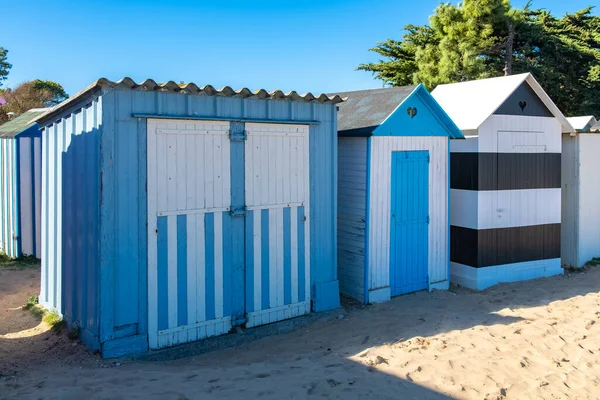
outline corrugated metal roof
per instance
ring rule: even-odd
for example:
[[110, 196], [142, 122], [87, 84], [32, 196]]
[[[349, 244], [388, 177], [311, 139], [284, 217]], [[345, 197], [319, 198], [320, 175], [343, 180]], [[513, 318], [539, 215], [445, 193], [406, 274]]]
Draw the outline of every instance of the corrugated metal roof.
[[0, 137], [13, 137], [27, 129], [32, 126], [37, 118], [47, 112], [50, 108], [38, 108], [29, 110], [10, 120], [0, 126]]
[[476, 131], [482, 123], [500, 107], [523, 82], [527, 82], [546, 106], [559, 121], [563, 132], [568, 133], [575, 131], [558, 108], [535, 79], [530, 73], [522, 74], [440, 85], [435, 88], [431, 93], [438, 102], [461, 130], [466, 131]]
[[236, 90], [228, 86], [218, 89], [210, 85], [198, 86], [194, 83], [178, 84], [172, 81], [164, 83], [158, 83], [151, 79], [147, 79], [141, 83], [137, 83], [130, 78], [126, 77], [118, 81], [112, 81], [102, 77], [92, 84], [68, 99], [55, 106], [39, 118], [37, 122], [44, 123], [50, 121], [64, 110], [73, 105], [82, 101], [104, 89], [119, 88], [133, 90], [178, 93], [190, 95], [197, 95], [220, 96], [250, 98], [284, 100], [301, 101], [308, 102], [331, 103], [336, 104], [345, 101], [339, 96], [329, 96], [325, 94], [314, 95], [309, 92], [304, 94], [300, 94], [295, 91], [285, 93], [281, 90], [267, 91], [264, 89], [253, 91], [247, 88]]
[[418, 86], [410, 86], [386, 88], [344, 92], [333, 94], [346, 99], [343, 103], [339, 105], [338, 118], [338, 132], [342, 132], [356, 134], [369, 134], [387, 118]]
[[569, 122], [577, 132], [587, 131], [596, 124], [596, 120], [594, 116], [578, 116], [576, 117], [572, 117], [566, 118]]

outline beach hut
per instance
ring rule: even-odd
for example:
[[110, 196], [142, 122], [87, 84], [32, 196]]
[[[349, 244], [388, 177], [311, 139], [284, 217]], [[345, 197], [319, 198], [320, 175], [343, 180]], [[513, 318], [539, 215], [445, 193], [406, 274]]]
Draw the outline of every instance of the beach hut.
[[567, 118], [576, 132], [569, 134], [563, 134], [562, 143], [562, 212], [561, 253], [562, 265], [566, 268], [580, 268], [592, 259], [600, 256], [600, 176], [598, 172], [600, 168], [600, 134], [591, 132], [592, 127], [598, 122], [593, 116]]
[[501, 282], [508, 282], [561, 274], [560, 250], [561, 244], [561, 133], [573, 131], [569, 123], [530, 73], [439, 86], [431, 93], [466, 136], [466, 140], [451, 142], [451, 280], [460, 285], [480, 290]]
[[150, 79], [138, 84], [128, 78], [115, 82], [102, 78], [39, 118], [43, 131], [43, 194], [42, 273], [40, 304], [60, 311], [69, 326], [79, 328], [84, 344], [108, 357], [166, 347], [226, 333], [236, 326], [253, 327], [339, 306], [335, 241], [337, 160], [336, 105], [342, 100], [337, 96], [242, 90], [168, 82], [160, 85]]
[[463, 138], [462, 134], [424, 87], [420, 85], [338, 93], [347, 100], [339, 105], [338, 120], [339, 151], [338, 210], [338, 272], [341, 293], [363, 302], [371, 303], [387, 301], [390, 297], [424, 289], [447, 289], [449, 285], [449, 199], [448, 195], [449, 139]]
[[41, 223], [41, 132], [34, 120], [47, 110], [41, 108], [27, 111], [0, 125], [0, 251], [13, 258], [25, 255], [40, 257]]

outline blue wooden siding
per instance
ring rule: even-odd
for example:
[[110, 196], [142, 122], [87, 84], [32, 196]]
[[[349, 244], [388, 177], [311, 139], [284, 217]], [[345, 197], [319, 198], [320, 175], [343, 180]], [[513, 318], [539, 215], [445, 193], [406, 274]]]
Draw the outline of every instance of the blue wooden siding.
[[429, 183], [429, 151], [394, 151], [392, 155], [391, 204], [390, 239], [390, 290], [392, 296], [403, 294], [428, 288], [428, 253], [429, 203], [428, 199]]
[[[336, 228], [337, 160], [336, 114], [335, 105], [277, 100], [263, 100], [213, 96], [196, 96], [159, 92], [116, 90], [105, 92], [89, 107], [66, 116], [57, 123], [45, 128], [43, 147], [44, 160], [43, 201], [44, 206], [42, 250], [43, 262], [41, 301], [45, 306], [60, 310], [70, 324], [80, 323], [86, 344], [94, 348], [101, 348], [104, 356], [113, 356], [148, 349], [147, 263], [146, 122], [145, 118], [133, 118], [132, 113], [177, 116], [198, 116], [230, 118], [269, 118], [275, 120], [318, 120], [321, 124], [310, 127], [311, 224], [310, 265], [312, 296], [315, 311], [339, 307], [336, 265]], [[316, 292], [322, 293], [326, 287], [328, 296], [315, 297]]]
[[367, 165], [367, 138], [339, 138], [338, 167], [339, 172], [338, 187], [339, 200], [338, 205], [338, 270], [341, 293], [354, 298], [360, 301], [364, 301], [365, 285], [365, 249], [366, 245], [365, 238], [366, 215]]
[[102, 126], [101, 115], [101, 100], [96, 100], [86, 107], [68, 115], [44, 129], [42, 141], [43, 164], [42, 169], [42, 202], [44, 209], [42, 216], [42, 280], [40, 303], [50, 309], [55, 309], [63, 315], [69, 326], [78, 326], [81, 330], [82, 338], [87, 345], [95, 349], [99, 348], [99, 325], [100, 261], [98, 248], [100, 228], [99, 210], [100, 200], [100, 139]]

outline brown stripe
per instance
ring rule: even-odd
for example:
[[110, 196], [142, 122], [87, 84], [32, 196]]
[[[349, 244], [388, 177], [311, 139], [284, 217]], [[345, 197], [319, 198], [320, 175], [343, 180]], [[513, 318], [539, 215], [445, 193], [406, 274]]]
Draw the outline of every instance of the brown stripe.
[[451, 188], [467, 190], [508, 190], [554, 188], [561, 188], [561, 153], [451, 153], [450, 157], [451, 165]]
[[560, 224], [545, 224], [532, 226], [477, 230], [463, 227], [451, 226], [451, 261], [474, 267], [482, 267], [556, 258], [560, 258]]

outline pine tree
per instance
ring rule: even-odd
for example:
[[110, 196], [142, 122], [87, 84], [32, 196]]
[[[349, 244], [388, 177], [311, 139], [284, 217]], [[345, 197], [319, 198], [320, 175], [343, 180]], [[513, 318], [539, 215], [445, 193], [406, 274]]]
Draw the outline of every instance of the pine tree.
[[385, 58], [376, 63], [362, 64], [357, 69], [371, 72], [389, 86], [422, 83], [431, 90], [439, 84], [526, 72], [532, 72], [565, 114], [600, 114], [600, 17], [592, 15], [592, 6], [559, 19], [544, 10], [532, 10], [529, 3], [522, 9], [512, 8], [508, 0], [466, 0], [464, 4], [457, 5], [445, 4], [438, 6], [428, 25], [419, 26], [409, 25], [405, 27], [407, 32], [400, 41], [388, 40], [371, 49]]

